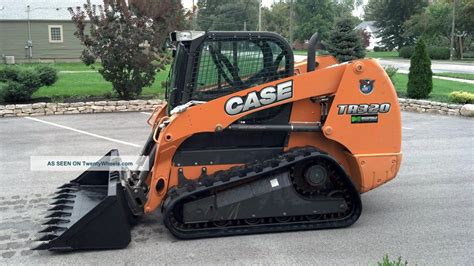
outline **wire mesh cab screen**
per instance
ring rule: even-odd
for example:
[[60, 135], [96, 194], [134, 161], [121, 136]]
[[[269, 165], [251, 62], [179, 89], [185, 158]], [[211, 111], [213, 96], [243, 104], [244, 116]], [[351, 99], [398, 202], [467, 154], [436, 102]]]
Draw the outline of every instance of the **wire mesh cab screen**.
[[210, 37], [203, 41], [201, 48], [198, 53], [199, 59], [195, 61], [193, 68], [192, 78], [194, 85], [191, 97], [195, 100], [201, 100], [206, 101], [210, 100], [245, 89], [272, 81], [290, 76], [293, 74], [292, 52], [290, 52], [280, 39], [268, 37]]

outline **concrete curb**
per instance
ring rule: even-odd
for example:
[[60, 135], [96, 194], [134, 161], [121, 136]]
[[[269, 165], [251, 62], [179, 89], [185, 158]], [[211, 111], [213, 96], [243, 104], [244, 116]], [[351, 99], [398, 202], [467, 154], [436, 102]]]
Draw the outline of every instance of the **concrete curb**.
[[[163, 103], [163, 100], [155, 99], [157, 100], [135, 100], [127, 101], [123, 100], [115, 101], [77, 102], [71, 103], [50, 103], [16, 104], [0, 105], [0, 117], [12, 117], [35, 116], [71, 114], [92, 113], [127, 112], [140, 111], [151, 111]], [[399, 98], [401, 110], [406, 111], [437, 114], [474, 117], [474, 104], [469, 104], [463, 105], [442, 103], [424, 100], [419, 100]]]

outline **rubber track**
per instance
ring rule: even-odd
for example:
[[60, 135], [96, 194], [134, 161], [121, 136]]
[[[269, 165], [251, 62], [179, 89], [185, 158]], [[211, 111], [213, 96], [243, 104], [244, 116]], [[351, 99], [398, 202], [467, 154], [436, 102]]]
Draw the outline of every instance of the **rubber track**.
[[[249, 164], [239, 167], [234, 167], [226, 171], [219, 171], [212, 175], [203, 177], [197, 180], [187, 180], [183, 186], [170, 189], [162, 210], [165, 225], [177, 238], [188, 239], [261, 233], [318, 229], [339, 228], [350, 226], [360, 217], [362, 206], [359, 194], [352, 182], [340, 165], [331, 156], [311, 147], [293, 149], [273, 159]], [[178, 213], [184, 203], [198, 199], [203, 196], [246, 183], [268, 175], [288, 171], [297, 164], [314, 159], [325, 159], [333, 162], [340, 174], [339, 184], [343, 184], [344, 196], [351, 208], [340, 218], [341, 214], [324, 215], [323, 219], [311, 220], [304, 216], [284, 217], [287, 222], [282, 222], [281, 217], [265, 218], [258, 224], [246, 224], [244, 220], [237, 220], [229, 221], [226, 226], [219, 226], [212, 222], [193, 224], [184, 224], [175, 219], [174, 212]]]

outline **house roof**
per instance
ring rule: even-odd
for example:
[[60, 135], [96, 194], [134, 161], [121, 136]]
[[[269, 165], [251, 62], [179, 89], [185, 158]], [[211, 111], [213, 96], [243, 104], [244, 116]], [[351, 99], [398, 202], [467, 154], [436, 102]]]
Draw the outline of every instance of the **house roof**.
[[355, 29], [370, 29], [371, 32], [375, 32], [379, 31], [379, 28], [375, 26], [375, 21], [364, 21], [357, 25]]
[[[71, 16], [67, 8], [72, 7], [82, 6], [87, 0], [0, 0], [0, 20], [27, 20], [28, 18], [27, 6], [30, 5], [30, 10], [29, 14], [30, 20], [71, 20]], [[91, 4], [103, 4], [103, 0], [91, 0]]]

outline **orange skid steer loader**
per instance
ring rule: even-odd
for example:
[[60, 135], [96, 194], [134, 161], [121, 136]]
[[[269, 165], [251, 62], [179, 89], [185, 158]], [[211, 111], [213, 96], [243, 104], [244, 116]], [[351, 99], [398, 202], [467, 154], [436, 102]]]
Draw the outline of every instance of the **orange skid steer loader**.
[[[174, 236], [184, 239], [301, 230], [348, 227], [358, 220], [362, 210], [360, 195], [394, 178], [399, 169], [402, 157], [400, 109], [394, 87], [380, 65], [370, 58], [339, 64], [330, 56], [314, 56], [318, 38], [316, 33], [310, 40], [307, 60], [295, 64], [291, 47], [280, 35], [266, 32], [206, 32], [184, 31], [171, 33], [171, 41], [176, 43], [174, 61], [166, 94], [167, 104], [156, 109], [148, 121], [153, 129], [141, 153], [150, 166], [149, 170], [126, 169], [106, 171], [87, 171], [72, 181], [60, 187], [36, 249], [44, 249], [56, 251], [123, 248], [130, 242], [130, 229], [140, 216], [160, 210], [165, 225]], [[112, 150], [101, 160], [106, 161], [118, 156], [117, 150]]]

